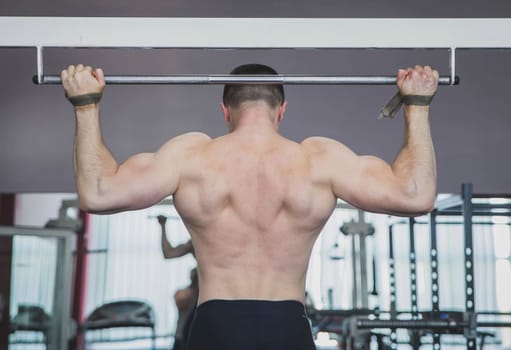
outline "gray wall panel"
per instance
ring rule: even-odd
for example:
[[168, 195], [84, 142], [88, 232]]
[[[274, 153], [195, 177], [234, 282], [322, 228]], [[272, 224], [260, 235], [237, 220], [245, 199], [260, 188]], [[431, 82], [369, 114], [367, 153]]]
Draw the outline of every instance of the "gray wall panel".
[[[474, 182], [476, 192], [511, 192], [511, 156], [509, 150], [509, 136], [511, 129], [509, 86], [511, 50], [457, 50], [457, 69], [462, 83], [455, 87], [440, 87], [431, 110], [433, 135], [437, 151], [440, 192], [459, 192], [461, 181]], [[71, 107], [64, 98], [61, 86], [32, 86], [31, 77], [35, 70], [35, 50], [0, 48], [0, 63], [3, 69], [0, 93], [0, 192], [74, 192], [71, 158], [74, 123]], [[259, 62], [272, 65], [282, 73], [343, 74], [394, 74], [398, 68], [416, 64], [429, 64], [448, 74], [448, 52], [444, 50], [287, 50], [107, 50], [47, 49], [45, 53], [45, 71], [55, 73], [70, 63], [80, 62], [103, 67], [107, 74], [225, 73], [238, 64], [249, 62]], [[107, 145], [120, 161], [137, 152], [154, 150], [169, 138], [188, 131], [199, 130], [216, 137], [226, 131], [219, 105], [222, 88], [218, 86], [108, 86], [102, 104], [102, 124]], [[334, 138], [345, 143], [359, 154], [374, 154], [391, 162], [402, 143], [402, 116], [392, 121], [376, 120], [379, 109], [396, 90], [391, 86], [289, 86], [286, 90], [289, 103], [287, 114], [281, 128], [283, 134], [297, 141], [312, 135], [320, 135]], [[286, 12], [285, 3], [258, 7], [233, 1], [211, 3], [202, 9], [197, 1], [179, 2], [123, 2], [123, 9], [106, 2], [87, 2], [88, 6], [59, 1], [49, 7], [41, 2], [8, 0], [0, 4], [0, 15], [127, 15], [242, 16], [305, 16], [308, 9], [310, 16], [363, 16], [361, 7], [350, 7], [330, 1], [309, 3], [300, 9], [295, 6]], [[456, 1], [445, 3], [430, 3], [437, 11], [429, 12], [415, 5], [412, 9], [401, 6], [405, 2], [391, 2], [388, 8], [369, 7], [366, 17], [445, 16], [490, 17], [505, 16], [511, 6], [500, 3], [489, 9], [487, 2], [476, 9], [467, 2]]]

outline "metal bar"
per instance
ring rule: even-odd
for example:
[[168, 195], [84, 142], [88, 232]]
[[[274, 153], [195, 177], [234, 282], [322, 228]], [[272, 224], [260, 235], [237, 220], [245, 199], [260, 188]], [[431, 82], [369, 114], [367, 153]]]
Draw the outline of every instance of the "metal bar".
[[[509, 211], [488, 211], [474, 210], [473, 209], [472, 214], [473, 217], [478, 216], [482, 216], [486, 217], [489, 216], [503, 216], [507, 217], [511, 216], [511, 210]], [[462, 210], [458, 209], [456, 210], [452, 210], [438, 211], [437, 215], [440, 216], [459, 216], [463, 214]]]
[[462, 203], [462, 201], [461, 196], [457, 195], [452, 195], [442, 200], [438, 200], [435, 204], [435, 207], [438, 211], [439, 212], [450, 209], [461, 207]]
[[[434, 319], [435, 315], [440, 315], [442, 321], [446, 321], [445, 315], [452, 319], [456, 317], [462, 317], [465, 311], [440, 309], [439, 311], [419, 311], [420, 320], [429, 319]], [[401, 310], [391, 317], [391, 311], [383, 309], [366, 309], [373, 312], [371, 313], [377, 317], [386, 317], [387, 315], [391, 318], [388, 319], [398, 319], [403, 320], [396, 315], [403, 316], [409, 317], [413, 310]], [[507, 318], [511, 316], [511, 312], [487, 311], [477, 311], [477, 317], [488, 317], [490, 316], [503, 317]], [[353, 310], [345, 310], [348, 312], [352, 312], [354, 317], [358, 310]], [[322, 309], [318, 311], [330, 311], [330, 309]], [[387, 318], [381, 318], [381, 320], [387, 320]], [[478, 324], [482, 322], [487, 322], [485, 321], [478, 321]], [[337, 310], [333, 310], [334, 312]], [[494, 318], [490, 318], [493, 320]]]
[[511, 194], [493, 193], [495, 194], [483, 193], [476, 193], [478, 194], [473, 194], [473, 197], [471, 198], [478, 199], [495, 199], [495, 198], [511, 200]]
[[[460, 330], [468, 327], [470, 322], [451, 320], [371, 320], [359, 319], [356, 324], [359, 329], [395, 328], [400, 329], [431, 329], [440, 331], [455, 330]], [[505, 328], [511, 328], [511, 322], [477, 322], [477, 328], [481, 327], [482, 328], [496, 327]]]
[[[394, 85], [396, 82], [396, 76], [367, 76], [309, 75], [240, 75], [219, 74], [215, 75], [125, 75], [119, 75], [105, 76], [105, 80], [106, 84], [117, 85], [141, 85], [145, 84], [149, 85], [212, 85], [235, 84], [274, 84], [297, 85]], [[52, 85], [61, 84], [61, 78], [57, 75], [45, 75], [41, 77], [40, 84]], [[439, 85], [452, 85], [450, 76], [443, 76], [439, 78]], [[33, 79], [34, 84], [39, 84], [39, 81], [36, 75]], [[456, 77], [453, 85], [459, 84], [459, 79]]]
[[394, 250], [393, 243], [394, 239], [393, 226], [389, 226], [389, 242], [388, 240], [389, 246], [389, 271], [390, 293], [390, 308], [391, 316], [394, 317], [396, 316], [397, 308], [396, 278], [395, 273], [396, 273], [395, 268]]
[[[377, 281], [378, 279], [377, 276], [376, 257], [373, 249], [373, 253], [371, 261], [372, 275], [372, 289], [370, 292], [370, 294], [377, 297], [379, 293], [378, 294]], [[374, 250], [374, 246], [373, 244], [373, 248]]]
[[79, 254], [101, 254], [108, 253], [109, 250], [107, 249], [94, 249], [88, 250], [90, 249], [85, 249], [83, 250], [75, 250], [73, 253], [74, 257], [75, 256]]
[[415, 222], [415, 218], [409, 218], [409, 253], [410, 275], [410, 290], [412, 315], [412, 319], [418, 319], [418, 309], [417, 280], [416, 260], [415, 237], [415, 228], [414, 226]]
[[[395, 261], [394, 257], [393, 236], [394, 235], [393, 230], [394, 226], [390, 224], [388, 228], [389, 230], [389, 270], [390, 292], [390, 314], [393, 319], [397, 316], [397, 307], [396, 276]], [[391, 328], [390, 337], [391, 344], [390, 345], [392, 350], [397, 349], [397, 333], [395, 328]]]
[[496, 311], [478, 311], [477, 314], [480, 315], [484, 315], [501, 316], [511, 316], [511, 311], [506, 312]]
[[[499, 223], [488, 221], [474, 221], [473, 223], [474, 227], [476, 225], [481, 225], [485, 226], [490, 225], [488, 226], [495, 225], [511, 225], [511, 222], [505, 223]], [[457, 225], [459, 226], [463, 224], [462, 222], [444, 222], [442, 221], [438, 222], [437, 220], [436, 224], [439, 225], [448, 225], [446, 226], [453, 225]], [[420, 222], [416, 222], [416, 224], [428, 224], [430, 223]], [[493, 214], [489, 214], [490, 217]]]
[[[496, 209], [511, 210], [511, 203], [501, 203], [503, 204], [495, 203], [473, 203], [473, 208], [477, 210], [491, 210]], [[493, 212], [489, 212], [490, 216]], [[504, 211], [499, 211], [502, 212]]]
[[[463, 204], [462, 209], [464, 233], [465, 249], [464, 255], [465, 275], [465, 306], [467, 315], [473, 315], [475, 311], [475, 290], [473, 260], [473, 232], [472, 217], [473, 213], [472, 198], [472, 184], [468, 183], [463, 183], [461, 193]], [[476, 350], [477, 346], [476, 342], [477, 334], [476, 329], [469, 327], [465, 332], [467, 350]]]
[[[473, 225], [494, 225], [498, 224], [499, 225], [511, 225], [511, 222], [505, 223], [496, 223], [492, 221], [473, 221]], [[463, 224], [463, 222], [447, 221], [436, 221], [437, 226], [438, 225], [457, 225], [459, 226]], [[428, 225], [432, 224], [430, 222], [418, 221], [416, 219], [415, 224], [424, 225]], [[393, 225], [406, 224], [406, 222], [396, 222], [398, 223], [393, 223]], [[493, 213], [487, 213], [488, 216], [493, 216]]]
[[36, 55], [37, 67], [37, 72], [36, 76], [37, 80], [37, 84], [42, 84], [43, 75], [44, 75], [43, 55], [43, 47], [39, 46], [37, 46], [36, 51], [37, 51]]
[[456, 56], [456, 49], [457, 48], [453, 47], [451, 48], [450, 49], [450, 65], [449, 63], [450, 69], [450, 77], [452, 82], [456, 81], [455, 80], [456, 74], [456, 60], [455, 62]]
[[371, 230], [370, 225], [367, 224], [365, 220], [365, 212], [359, 208], [358, 213], [358, 221], [357, 223], [360, 227], [356, 235], [358, 242], [358, 249], [359, 247], [357, 264], [360, 272], [358, 276], [360, 288], [359, 299], [359, 307], [364, 308], [368, 308], [369, 302], [368, 280], [367, 271], [367, 246], [366, 241], [368, 236], [373, 234], [375, 230]]
[[429, 329], [444, 330], [461, 329], [467, 326], [467, 322], [462, 322], [451, 320], [445, 320], [447, 321], [439, 320], [357, 320], [357, 327], [360, 329], [390, 328], [405, 329]]
[[211, 18], [77, 17], [0, 17], [0, 33], [10, 33], [0, 36], [0, 47], [83, 47], [196, 48], [446, 48], [511, 48], [511, 18]]
[[313, 315], [328, 316], [341, 317], [346, 318], [356, 316], [363, 316], [374, 315], [380, 311], [364, 308], [360, 308], [362, 309], [333, 309], [315, 310]]
[[511, 328], [511, 322], [502, 322], [494, 321], [496, 322], [491, 322], [487, 321], [489, 322], [477, 322], [477, 327], [486, 328]]
[[[367, 249], [366, 240], [367, 236], [364, 234], [357, 235], [359, 243], [359, 261], [358, 261], [360, 272], [359, 278], [360, 280], [360, 294], [359, 307], [364, 308], [368, 308], [369, 303], [368, 296], [369, 296], [367, 276]], [[363, 216], [363, 210], [358, 212]]]
[[[440, 312], [439, 288], [438, 263], [437, 236], [437, 229], [436, 210], [433, 210], [430, 215], [430, 256], [431, 278], [432, 312]], [[433, 349], [437, 350], [441, 349], [441, 337], [439, 332], [433, 332]]]
[[354, 234], [350, 236], [351, 240], [351, 246], [352, 256], [351, 260], [352, 264], [352, 278], [353, 282], [352, 291], [352, 304], [354, 308], [362, 307], [362, 305], [359, 305], [360, 298], [358, 297], [361, 295], [360, 276], [360, 272], [358, 268], [358, 263], [360, 260], [360, 245], [357, 246], [357, 238], [360, 239], [359, 235]]
[[437, 243], [437, 225], [435, 212], [432, 212], [430, 216], [430, 254], [431, 276], [431, 281], [432, 303], [432, 308], [433, 312], [440, 312], [439, 295], [438, 256]]

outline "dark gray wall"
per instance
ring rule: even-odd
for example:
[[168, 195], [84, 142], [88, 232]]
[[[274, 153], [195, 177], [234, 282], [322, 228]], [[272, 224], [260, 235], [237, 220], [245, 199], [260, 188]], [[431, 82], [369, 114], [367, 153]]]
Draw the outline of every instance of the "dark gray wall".
[[[432, 130], [437, 153], [440, 192], [459, 192], [461, 182], [473, 182], [477, 192], [511, 193], [511, 175], [509, 137], [511, 129], [509, 86], [511, 50], [457, 50], [457, 71], [461, 78], [461, 85], [454, 87], [440, 87], [431, 110]], [[71, 161], [74, 121], [71, 107], [64, 98], [61, 86], [33, 86], [30, 79], [35, 70], [35, 50], [0, 48], [0, 66], [2, 70], [0, 89], [0, 192], [74, 192]], [[394, 74], [399, 68], [417, 64], [431, 64], [443, 74], [448, 74], [449, 53], [444, 50], [108, 50], [47, 49], [45, 53], [45, 72], [56, 73], [69, 64], [79, 62], [101, 67], [110, 74], [225, 73], [240, 63], [259, 62], [271, 65], [282, 73], [341, 74]], [[290, 0], [246, 2], [233, 0], [225, 1], [162, 1], [67, 1], [1, 0], [0, 15], [55, 16], [169, 16], [271, 17], [507, 17], [511, 9], [510, 2], [442, 1], [419, 2], [401, 1], [359, 1], [355, 2]], [[169, 138], [188, 131], [199, 130], [216, 137], [226, 131], [218, 105], [222, 88], [217, 86], [108, 86], [102, 104], [102, 122], [106, 143], [120, 162], [135, 152], [152, 151]], [[289, 103], [287, 114], [281, 128], [283, 134], [297, 141], [312, 135], [331, 137], [343, 142], [359, 154], [374, 154], [391, 162], [402, 142], [402, 117], [392, 120], [376, 120], [379, 109], [397, 90], [391, 86], [334, 86], [326, 87], [304, 86], [288, 86], [286, 90]]]

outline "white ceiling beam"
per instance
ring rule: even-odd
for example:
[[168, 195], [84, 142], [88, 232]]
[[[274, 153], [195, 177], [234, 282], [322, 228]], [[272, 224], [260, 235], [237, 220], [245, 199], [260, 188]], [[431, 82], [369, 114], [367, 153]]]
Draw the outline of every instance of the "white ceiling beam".
[[101, 17], [0, 17], [0, 47], [67, 47], [142, 48], [511, 48], [511, 18], [179, 18]]

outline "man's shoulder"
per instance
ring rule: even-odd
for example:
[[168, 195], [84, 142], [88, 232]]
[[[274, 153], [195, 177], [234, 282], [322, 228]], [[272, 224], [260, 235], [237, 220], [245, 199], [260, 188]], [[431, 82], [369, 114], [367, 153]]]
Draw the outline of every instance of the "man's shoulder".
[[176, 139], [180, 139], [184, 141], [197, 142], [208, 142], [212, 140], [212, 138], [208, 135], [204, 133], [200, 132], [188, 132], [176, 137]]
[[162, 145], [159, 152], [163, 154], [174, 154], [184, 152], [186, 153], [192, 150], [194, 150], [208, 144], [212, 140], [209, 136], [203, 133], [199, 132], [189, 132], [177, 136], [172, 138]]
[[331, 147], [342, 145], [339, 141], [330, 138], [318, 136], [313, 136], [315, 137], [309, 137], [303, 140], [300, 144], [306, 148], [314, 150], [318, 150], [327, 149]]
[[302, 147], [313, 156], [318, 157], [322, 159], [325, 157], [330, 160], [335, 159], [339, 160], [339, 157], [343, 157], [348, 154], [352, 154], [353, 153], [347, 146], [340, 142], [334, 139], [325, 137], [309, 137], [301, 142]]
[[187, 148], [192, 147], [202, 146], [212, 141], [211, 137], [204, 133], [200, 132], [188, 132], [175, 137], [170, 140], [169, 139], [169, 143], [174, 144], [178, 144], [182, 147], [186, 149]]

